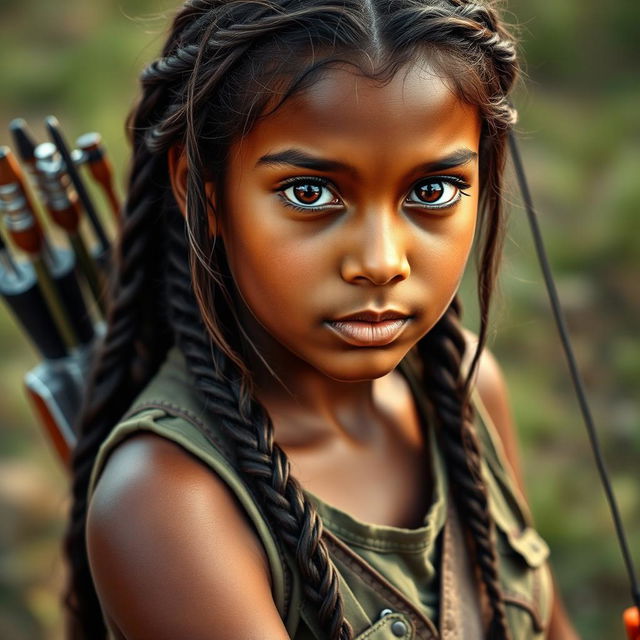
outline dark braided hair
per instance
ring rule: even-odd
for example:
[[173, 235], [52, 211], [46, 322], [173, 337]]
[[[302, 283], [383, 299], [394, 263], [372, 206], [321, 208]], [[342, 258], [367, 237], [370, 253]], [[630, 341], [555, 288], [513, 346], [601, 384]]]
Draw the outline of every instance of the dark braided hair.
[[487, 597], [491, 605], [491, 616], [487, 638], [509, 638], [506, 621], [506, 615], [498, 577], [498, 569], [494, 544], [494, 523], [489, 511], [487, 491], [482, 479], [480, 446], [474, 431], [473, 420], [473, 411], [468, 401], [465, 389], [465, 381], [461, 374], [461, 366], [465, 352], [466, 340], [460, 325], [460, 304], [455, 298], [446, 313], [428, 334], [419, 342], [418, 350], [423, 366], [423, 375], [430, 399], [436, 409], [440, 424], [438, 435], [447, 464], [448, 474], [457, 505], [466, 527], [471, 536], [478, 566]]
[[[85, 531], [89, 477], [100, 445], [160, 365], [173, 343], [178, 345], [212, 416], [223, 425], [235, 452], [238, 469], [281, 540], [297, 561], [306, 596], [318, 613], [318, 623], [330, 640], [347, 640], [354, 635], [344, 616], [336, 572], [323, 540], [320, 518], [289, 471], [288, 458], [274, 441], [271, 418], [255, 396], [244, 353], [251, 346], [236, 315], [233, 283], [222, 242], [209, 234], [206, 181], [216, 184], [218, 215], [224, 216], [222, 188], [230, 145], [295, 93], [309, 87], [327, 67], [346, 63], [365, 76], [388, 82], [398, 69], [427, 51], [433, 64], [450, 80], [460, 99], [478, 106], [481, 116], [478, 292], [481, 314], [479, 344], [465, 379], [461, 367], [465, 349], [457, 300], [417, 346], [426, 391], [437, 413], [440, 438], [458, 509], [469, 534], [491, 611], [490, 639], [510, 638], [498, 578], [493, 524], [480, 471], [480, 453], [468, 399], [472, 377], [486, 338], [489, 304], [496, 275], [502, 239], [501, 183], [505, 157], [505, 136], [516, 117], [506, 98], [518, 73], [513, 43], [489, 1], [435, 0], [190, 0], [177, 14], [160, 58], [150, 64], [141, 75], [142, 96], [127, 122], [133, 148], [128, 195], [120, 231], [106, 333], [94, 363], [78, 425], [79, 441], [73, 457], [73, 504], [65, 544], [71, 572], [65, 600], [69, 614], [69, 637], [95, 640], [105, 637], [105, 628], [88, 564]], [[176, 147], [188, 158], [186, 220], [181, 216], [170, 187], [167, 156]]]
[[[272, 422], [265, 410], [253, 398], [243, 398], [242, 384], [228, 359], [222, 356], [213, 371], [211, 366], [210, 343], [190, 286], [190, 275], [186, 259], [184, 229], [179, 225], [174, 225], [169, 252], [171, 267], [168, 277], [172, 321], [176, 334], [177, 344], [185, 355], [189, 369], [195, 377], [197, 387], [215, 409], [217, 416], [234, 446], [239, 470], [247, 477], [288, 548], [293, 550], [298, 561], [305, 595], [318, 610], [331, 638], [351, 638], [351, 630], [343, 615], [336, 574], [325, 547], [320, 541], [322, 526], [318, 514], [304, 497], [298, 483], [290, 474], [290, 466], [284, 451], [274, 443]], [[175, 220], [179, 222], [180, 218], [176, 211]]]

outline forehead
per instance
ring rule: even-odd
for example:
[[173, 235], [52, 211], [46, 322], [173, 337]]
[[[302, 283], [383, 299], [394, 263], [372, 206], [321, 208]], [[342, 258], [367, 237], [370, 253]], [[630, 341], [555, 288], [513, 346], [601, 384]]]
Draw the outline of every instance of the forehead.
[[258, 120], [254, 127], [236, 146], [237, 155], [248, 161], [281, 148], [295, 147], [348, 158], [355, 163], [386, 164], [391, 160], [400, 164], [433, 155], [464, 147], [477, 151], [480, 133], [480, 121], [477, 107], [461, 101], [447, 80], [423, 62], [400, 68], [389, 82], [382, 85], [347, 66], [327, 69], [313, 85], [289, 98], [274, 112]]

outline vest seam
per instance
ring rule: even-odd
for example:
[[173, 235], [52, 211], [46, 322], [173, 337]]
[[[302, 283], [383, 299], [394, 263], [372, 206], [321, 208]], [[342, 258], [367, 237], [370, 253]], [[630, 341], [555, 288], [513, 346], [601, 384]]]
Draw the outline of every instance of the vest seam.
[[385, 551], [389, 552], [398, 551], [410, 551], [417, 553], [422, 551], [431, 546], [433, 540], [419, 543], [397, 543], [382, 541], [377, 541], [355, 534], [348, 530], [343, 528], [328, 517], [323, 516], [324, 523], [328, 524], [330, 529], [340, 534], [341, 537], [356, 545], [376, 551]]
[[170, 402], [162, 400], [143, 401], [125, 414], [123, 420], [127, 419], [146, 409], [153, 408], [162, 409], [174, 417], [181, 417], [207, 432], [229, 460], [230, 456], [228, 449], [224, 444], [200, 418], [189, 410]]
[[[544, 630], [545, 628], [541, 620], [541, 616], [534, 602], [522, 594], [503, 587], [503, 597], [506, 603], [510, 603], [526, 610], [531, 615], [537, 632]], [[536, 587], [534, 581], [534, 593]], [[535, 574], [537, 575], [538, 571], [536, 569]]]
[[[447, 519], [443, 534], [443, 545], [441, 563], [441, 570], [442, 570], [439, 608], [440, 610], [440, 632], [442, 640], [452, 640], [454, 634], [456, 629], [455, 620], [455, 612], [457, 601], [452, 596], [451, 571], [451, 535], [449, 518]], [[444, 609], [448, 605], [451, 609]]]
[[[368, 586], [380, 596], [394, 606], [404, 609], [403, 613], [409, 616], [412, 627], [416, 627], [415, 631], [418, 637], [427, 640], [437, 640], [439, 635], [432, 621], [425, 617], [414, 604], [405, 597], [400, 590], [389, 582], [376, 570], [356, 554], [331, 532], [325, 529], [323, 535], [335, 554]], [[416, 626], [416, 621], [425, 628], [422, 632]]]
[[495, 425], [478, 391], [474, 390], [471, 399], [476, 415], [484, 430], [489, 444], [488, 448], [492, 449], [498, 468], [494, 470], [494, 466], [486, 453], [482, 456], [488, 469], [493, 475], [495, 479], [511, 497], [524, 522], [524, 528], [534, 526], [532, 514], [524, 496], [513, 479], [515, 475], [511, 464], [506, 455], [502, 441]]

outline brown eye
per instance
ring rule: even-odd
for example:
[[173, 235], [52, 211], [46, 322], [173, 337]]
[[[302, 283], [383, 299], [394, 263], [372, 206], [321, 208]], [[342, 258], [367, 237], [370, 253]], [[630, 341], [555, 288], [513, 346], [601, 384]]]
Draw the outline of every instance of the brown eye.
[[435, 178], [425, 179], [414, 186], [409, 195], [406, 201], [409, 204], [416, 204], [428, 209], [443, 209], [451, 206], [460, 200], [461, 196], [466, 194], [461, 190], [470, 186], [452, 175], [447, 178]]
[[444, 185], [440, 182], [429, 182], [416, 188], [416, 193], [421, 200], [428, 203], [436, 203], [442, 196], [444, 192]]
[[340, 204], [340, 200], [327, 185], [324, 181], [313, 181], [308, 178], [304, 178], [293, 182], [281, 191], [282, 195], [286, 202], [303, 209], [307, 208], [311, 209]]
[[[441, 199], [445, 192], [445, 184], [439, 180], [430, 182], [426, 182], [416, 187], [415, 191], [418, 196], [423, 202], [427, 202], [430, 204], [436, 204]], [[448, 185], [454, 193], [455, 195], [455, 187], [452, 185]]]
[[308, 205], [315, 204], [320, 197], [322, 192], [322, 186], [311, 184], [304, 184], [293, 187], [293, 193], [296, 199], [302, 204], [306, 204]]

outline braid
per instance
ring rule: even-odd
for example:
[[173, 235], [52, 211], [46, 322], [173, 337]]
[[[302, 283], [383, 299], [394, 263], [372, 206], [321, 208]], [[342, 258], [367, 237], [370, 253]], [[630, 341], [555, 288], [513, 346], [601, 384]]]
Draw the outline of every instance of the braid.
[[[230, 362], [219, 349], [212, 348], [191, 289], [191, 280], [186, 256], [184, 224], [174, 225], [172, 229], [167, 277], [171, 315], [177, 343], [184, 354], [189, 368], [195, 378], [197, 387], [207, 401], [207, 407], [221, 424], [232, 443], [238, 469], [249, 486], [256, 495], [268, 519], [296, 560], [302, 579], [305, 595], [317, 611], [320, 625], [331, 640], [349, 640], [353, 637], [351, 627], [345, 619], [336, 571], [322, 538], [322, 524], [317, 512], [304, 495], [299, 484], [290, 474], [290, 466], [286, 454], [273, 441], [273, 426], [267, 413], [257, 400], [244, 392], [238, 372], [234, 372]], [[218, 361], [212, 368], [211, 356]]]
[[[389, 13], [385, 17], [386, 31], [395, 33], [394, 44], [398, 48], [415, 46], [416, 42], [422, 42], [435, 49], [441, 48], [444, 52], [460, 56], [463, 68], [469, 68], [470, 59], [475, 72], [480, 74], [487, 97], [479, 106], [484, 113], [486, 122], [492, 132], [509, 129], [517, 120], [516, 112], [507, 100], [507, 96], [516, 78], [518, 69], [514, 42], [489, 4], [462, 0], [448, 0], [425, 3], [419, 0], [408, 0], [399, 2], [382, 3], [381, 11]], [[463, 96], [466, 92], [464, 86], [454, 77], [450, 78]], [[396, 8], [397, 3], [403, 8]], [[470, 100], [473, 104], [479, 101]]]
[[185, 73], [190, 74], [196, 61], [199, 49], [198, 45], [187, 45], [170, 54], [150, 63], [142, 73], [141, 78], [142, 82], [145, 87], [152, 87], [155, 85], [165, 86], [166, 82], [175, 82], [180, 80], [180, 75]]
[[515, 123], [517, 115], [507, 98], [518, 72], [514, 43], [490, 5], [466, 0], [452, 0], [427, 7], [414, 0], [409, 1], [411, 8], [429, 15], [422, 26], [414, 20], [416, 30], [424, 29], [424, 39], [432, 46], [442, 46], [446, 52], [453, 46], [471, 61], [484, 86], [485, 100], [479, 99], [476, 86], [469, 87], [476, 92], [471, 96], [454, 74], [449, 75], [461, 94], [480, 107], [484, 123], [480, 147], [480, 225], [478, 263], [478, 296], [481, 320], [478, 345], [465, 380], [461, 370], [467, 344], [460, 325], [461, 306], [455, 297], [441, 319], [418, 344], [418, 353], [422, 362], [425, 387], [439, 419], [439, 435], [455, 500], [463, 523], [470, 535], [478, 569], [491, 610], [487, 639], [492, 640], [509, 640], [511, 636], [507, 622], [505, 606], [498, 575], [498, 561], [495, 546], [495, 524], [489, 509], [487, 490], [481, 471], [481, 451], [473, 423], [473, 409], [468, 401], [471, 384], [486, 339], [489, 308], [499, 263], [504, 231], [501, 197], [505, 152], [505, 134]]
[[495, 525], [489, 510], [487, 489], [482, 477], [480, 445], [473, 426], [473, 409], [469, 404], [461, 374], [461, 365], [467, 345], [460, 324], [460, 304], [455, 298], [447, 311], [437, 324], [418, 344], [418, 351], [422, 362], [425, 385], [439, 420], [439, 436], [445, 458], [454, 496], [463, 521], [472, 538], [477, 564], [490, 605], [492, 615], [487, 636], [491, 640], [502, 640], [510, 638], [503, 599], [498, 577], [498, 563], [495, 548]]
[[424, 39], [431, 45], [461, 51], [479, 75], [484, 86], [485, 98], [480, 100], [475, 86], [469, 88], [476, 92], [471, 96], [454, 74], [449, 75], [461, 94], [480, 107], [484, 122], [480, 151], [480, 224], [478, 264], [478, 294], [481, 322], [477, 349], [472, 359], [466, 379], [462, 377], [461, 365], [465, 354], [466, 342], [460, 323], [461, 309], [458, 300], [454, 299], [443, 317], [418, 344], [418, 353], [422, 361], [425, 387], [431, 399], [440, 423], [439, 435], [455, 500], [463, 523], [470, 535], [481, 579], [492, 612], [487, 633], [488, 640], [508, 640], [511, 636], [507, 622], [505, 606], [498, 576], [498, 561], [495, 546], [495, 524], [489, 509], [487, 490], [481, 471], [481, 450], [473, 424], [473, 409], [468, 401], [471, 384], [486, 338], [489, 308], [497, 272], [503, 239], [504, 228], [501, 198], [505, 151], [504, 135], [515, 123], [517, 115], [507, 98], [518, 72], [514, 43], [490, 5], [466, 0], [452, 0], [427, 7], [415, 0], [410, 0], [411, 10], [423, 12], [429, 16], [422, 25], [414, 21], [416, 30], [424, 29]]
[[69, 524], [64, 541], [65, 551], [70, 561], [71, 570], [65, 598], [70, 614], [68, 635], [72, 638], [103, 638], [105, 631], [99, 604], [91, 577], [85, 543], [85, 531], [88, 487], [92, 469], [99, 447], [135, 396], [156, 371], [170, 345], [168, 329], [165, 322], [162, 297], [158, 291], [159, 271], [163, 253], [161, 232], [153, 223], [163, 194], [159, 188], [162, 164], [140, 142], [141, 132], [146, 115], [157, 106], [157, 96], [152, 94], [138, 106], [137, 117], [129, 122], [137, 142], [131, 168], [131, 178], [121, 226], [107, 315], [107, 331], [98, 350], [84, 396], [84, 400], [76, 430], [78, 437], [71, 465], [73, 477], [72, 490], [73, 501]]

